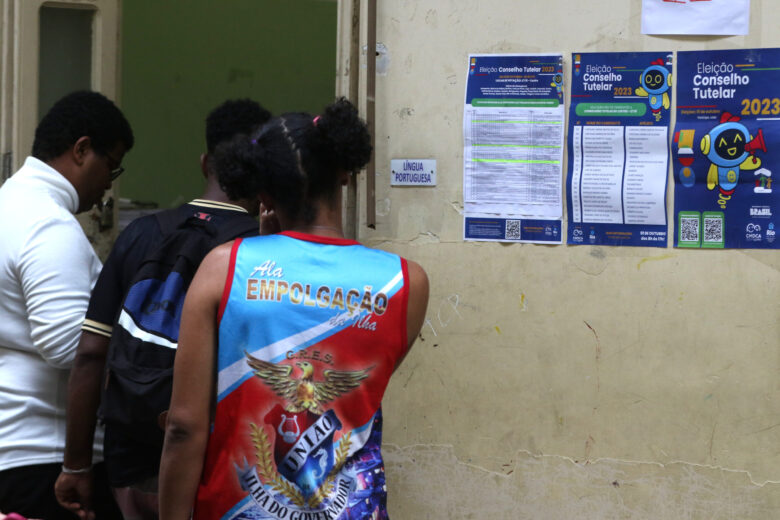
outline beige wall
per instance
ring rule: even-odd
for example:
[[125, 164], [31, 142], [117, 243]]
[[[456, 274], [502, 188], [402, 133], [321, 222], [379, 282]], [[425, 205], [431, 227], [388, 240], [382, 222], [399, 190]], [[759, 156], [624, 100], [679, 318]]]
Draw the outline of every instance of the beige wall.
[[[396, 252], [422, 263], [431, 278], [431, 298], [423, 334], [392, 382], [385, 400], [385, 449], [393, 519], [774, 519], [780, 517], [780, 255], [777, 251], [735, 250], [718, 251], [477, 243], [462, 242], [462, 113], [468, 53], [563, 52], [568, 75], [572, 52], [718, 49], [780, 46], [780, 11], [773, 0], [752, 0], [749, 37], [652, 37], [640, 35], [641, 0], [397, 0], [378, 3], [378, 40], [387, 46], [390, 60], [386, 74], [377, 77], [377, 230], [359, 226], [359, 238], [367, 244]], [[435, 158], [439, 164], [437, 188], [390, 188], [388, 171], [391, 158]], [[346, 75], [349, 69], [341, 52], [340, 73]]]

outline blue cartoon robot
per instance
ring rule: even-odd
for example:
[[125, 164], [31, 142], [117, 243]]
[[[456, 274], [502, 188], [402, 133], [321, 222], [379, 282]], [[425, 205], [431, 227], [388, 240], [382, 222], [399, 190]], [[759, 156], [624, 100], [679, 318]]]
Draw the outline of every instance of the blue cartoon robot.
[[640, 76], [640, 82], [641, 86], [637, 88], [635, 92], [637, 96], [647, 97], [649, 105], [656, 121], [660, 121], [661, 117], [661, 108], [670, 109], [670, 100], [668, 92], [672, 84], [672, 75], [664, 65], [664, 60], [660, 58], [650, 63], [652, 64], [642, 72]]
[[562, 99], [563, 93], [563, 76], [561, 72], [559, 72], [554, 75], [553, 80], [551, 83], [551, 86], [556, 88], [559, 99]]
[[725, 208], [727, 202], [731, 197], [739, 181], [739, 174], [741, 170], [751, 171], [760, 168], [761, 160], [753, 154], [758, 150], [767, 151], [761, 128], [754, 139], [744, 124], [739, 123], [740, 118], [725, 111], [721, 116], [720, 123], [708, 132], [700, 142], [701, 150], [711, 163], [707, 177], [707, 188], [712, 191], [717, 185], [719, 189], [719, 196], [718, 203], [721, 208]]

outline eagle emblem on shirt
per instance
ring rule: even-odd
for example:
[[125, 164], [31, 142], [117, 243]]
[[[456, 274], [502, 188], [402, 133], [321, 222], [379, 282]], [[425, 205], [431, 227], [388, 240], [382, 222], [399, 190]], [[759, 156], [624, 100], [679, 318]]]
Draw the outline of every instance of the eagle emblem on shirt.
[[363, 370], [345, 371], [327, 369], [322, 372], [322, 380], [314, 380], [314, 366], [305, 360], [294, 364], [301, 369], [301, 374], [297, 377], [293, 377], [293, 367], [289, 365], [280, 365], [264, 361], [245, 353], [248, 365], [253, 369], [254, 375], [258, 377], [278, 395], [287, 401], [286, 410], [295, 413], [308, 410], [318, 415], [325, 413], [322, 406], [360, 386], [361, 381], [367, 378], [372, 367]]

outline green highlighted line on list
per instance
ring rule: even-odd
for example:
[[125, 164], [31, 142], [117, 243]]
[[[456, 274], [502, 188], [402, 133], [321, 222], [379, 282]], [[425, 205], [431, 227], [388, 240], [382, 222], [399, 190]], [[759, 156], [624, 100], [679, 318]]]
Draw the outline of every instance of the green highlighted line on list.
[[562, 147], [559, 145], [537, 145], [515, 144], [498, 144], [482, 143], [477, 144], [473, 144], [472, 146], [477, 147], [506, 147], [529, 148], [533, 148], [558, 149]]
[[496, 163], [511, 163], [534, 164], [560, 164], [560, 161], [552, 160], [526, 160], [504, 159], [487, 159], [473, 158], [472, 160], [473, 162]]
[[537, 124], [556, 125], [560, 125], [563, 123], [559, 121], [540, 121], [518, 120], [472, 120], [472, 123], [487, 124]]
[[559, 106], [561, 102], [557, 99], [535, 98], [524, 99], [500, 98], [475, 98], [471, 100], [472, 107], [507, 107], [524, 108], [528, 107], [533, 108], [554, 108]]

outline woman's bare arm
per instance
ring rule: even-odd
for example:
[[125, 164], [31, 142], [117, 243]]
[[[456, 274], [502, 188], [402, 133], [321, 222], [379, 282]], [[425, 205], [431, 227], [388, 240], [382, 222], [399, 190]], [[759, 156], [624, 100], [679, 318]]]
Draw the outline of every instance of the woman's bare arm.
[[407, 331], [408, 347], [410, 348], [418, 336], [424, 322], [427, 308], [429, 293], [429, 282], [426, 273], [420, 265], [411, 261], [407, 261], [409, 280], [409, 298], [407, 312]]
[[201, 264], [188, 290], [184, 305], [179, 337], [179, 343], [175, 360], [172, 398], [167, 420], [165, 442], [161, 461], [160, 480], [160, 518], [166, 520], [180, 519], [185, 520], [190, 518], [203, 466], [209, 432], [211, 403], [215, 390], [214, 371], [217, 343], [217, 318], [219, 306], [228, 270], [231, 243], [220, 246], [207, 255]]
[[429, 284], [427, 275], [420, 265], [415, 262], [407, 260], [407, 264], [409, 280], [409, 296], [407, 308], [407, 349], [403, 356], [397, 361], [395, 369], [397, 369], [405, 358], [418, 336], [424, 322], [427, 309], [429, 290]]

